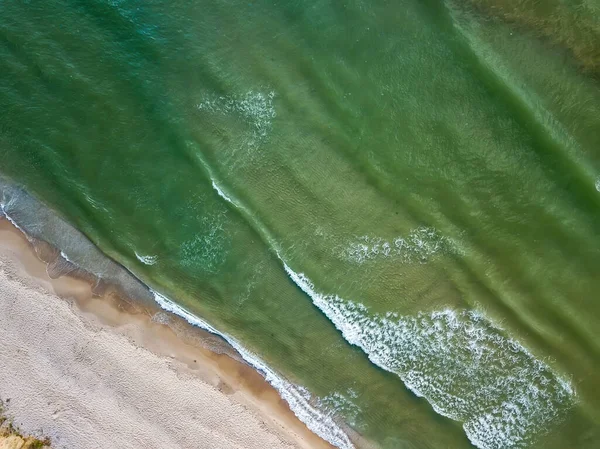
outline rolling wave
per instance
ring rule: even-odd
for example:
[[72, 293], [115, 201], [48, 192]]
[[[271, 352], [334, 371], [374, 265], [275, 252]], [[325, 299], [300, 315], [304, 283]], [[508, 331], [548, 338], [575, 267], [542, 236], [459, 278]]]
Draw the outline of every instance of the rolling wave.
[[276, 373], [254, 354], [248, 351], [231, 336], [219, 331], [203, 320], [197, 317], [156, 291], [152, 291], [156, 301], [162, 308], [183, 318], [190, 324], [222, 337], [238, 352], [247, 363], [264, 375], [266, 380], [277, 390], [280, 395], [289, 405], [294, 414], [313, 432], [333, 445], [341, 449], [354, 449], [354, 446], [343, 430], [338, 426], [330, 415], [324, 413], [318, 408], [310, 404], [312, 398], [306, 389], [291, 384]]
[[157, 262], [158, 258], [156, 255], [141, 255], [136, 252], [135, 253], [136, 257], [138, 260], [146, 265], [153, 265]]
[[317, 292], [311, 282], [304, 274], [295, 272], [284, 262], [285, 269], [289, 276], [314, 302], [342, 333], [348, 342], [361, 348], [376, 365], [399, 376], [408, 388], [418, 396], [425, 397], [437, 413], [463, 423], [463, 429], [472, 443], [482, 449], [523, 448], [548, 429], [550, 424], [561, 419], [573, 403], [575, 394], [571, 384], [555, 375], [547, 365], [537, 359], [525, 348], [516, 341], [507, 337], [479, 312], [468, 310], [444, 310], [410, 316], [400, 316], [394, 313], [383, 315], [373, 314], [366, 306], [331, 295], [324, 295]]

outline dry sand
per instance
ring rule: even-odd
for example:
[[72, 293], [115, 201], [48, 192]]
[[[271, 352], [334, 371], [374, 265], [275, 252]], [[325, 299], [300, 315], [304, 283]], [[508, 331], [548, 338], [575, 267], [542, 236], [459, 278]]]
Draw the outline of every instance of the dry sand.
[[217, 354], [193, 343], [207, 338], [200, 330], [173, 331], [184, 325], [170, 316], [171, 327], [163, 324], [155, 317], [168, 317], [163, 313], [130, 305], [109, 295], [95, 298], [88, 283], [69, 277], [51, 279], [26, 238], [4, 219], [0, 219], [0, 397], [7, 413], [23, 433], [49, 437], [54, 448], [82, 449], [139, 448], [261, 449], [274, 448], [333, 448], [306, 428], [259, 374], [246, 365], [224, 354]]

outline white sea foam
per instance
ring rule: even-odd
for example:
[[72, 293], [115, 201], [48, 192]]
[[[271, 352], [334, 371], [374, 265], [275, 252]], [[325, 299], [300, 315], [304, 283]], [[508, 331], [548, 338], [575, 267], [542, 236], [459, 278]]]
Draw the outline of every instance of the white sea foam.
[[[311, 403], [313, 399], [307, 389], [292, 384], [280, 376], [255, 355], [245, 349], [234, 339], [228, 335], [219, 331], [203, 320], [195, 316], [166, 297], [151, 289], [154, 299], [162, 309], [180, 316], [192, 325], [199, 327], [223, 338], [233, 347], [234, 347], [246, 362], [264, 375], [266, 380], [277, 390], [280, 395], [289, 405], [294, 414], [313, 432], [333, 445], [341, 449], [354, 449], [354, 446], [343, 430], [338, 426], [330, 415], [324, 413]], [[0, 200], [0, 212], [18, 229], [29, 238], [28, 234], [7, 214], [7, 209], [10, 205], [12, 198], [7, 202], [4, 196]], [[213, 182], [213, 186], [222, 197], [236, 206], [240, 207]], [[153, 319], [160, 322], [167, 322], [169, 317], [156, 314]], [[67, 261], [74, 263], [65, 252], [61, 250], [60, 255]]]
[[233, 204], [235, 205], [234, 201], [216, 184], [214, 180], [212, 180], [212, 186], [213, 188], [218, 194], [220, 196], [228, 202]]
[[317, 407], [329, 416], [341, 416], [351, 425], [356, 425], [356, 419], [360, 411], [360, 409], [356, 403], [357, 393], [352, 389], [348, 389], [343, 393], [335, 391], [323, 397], [319, 397], [316, 401]]
[[245, 361], [264, 375], [266, 380], [277, 390], [282, 398], [289, 404], [290, 408], [299, 419], [306, 424], [310, 430], [333, 445], [341, 449], [351, 449], [355, 447], [344, 432], [334, 421], [331, 416], [323, 413], [310, 403], [310, 397], [306, 389], [293, 385], [277, 374], [255, 355], [245, 349], [232, 337], [219, 331], [203, 320], [197, 317], [159, 293], [152, 291], [156, 301], [162, 308], [181, 317], [191, 324], [224, 338], [231, 346], [235, 348]]
[[[519, 343], [509, 338], [480, 313], [472, 310], [445, 310], [408, 316], [389, 313], [384, 316], [372, 313], [362, 304], [344, 300], [334, 295], [324, 295], [317, 292], [312, 283], [304, 274], [294, 272], [282, 258], [278, 245], [267, 235], [268, 239], [291, 279], [306, 293], [342, 333], [347, 341], [361, 348], [376, 365], [399, 376], [408, 388], [417, 395], [426, 398], [437, 413], [463, 423], [464, 431], [473, 444], [483, 449], [524, 448], [539, 435], [547, 431], [552, 423], [560, 420], [573, 403], [575, 394], [570, 383], [554, 374], [549, 366], [538, 360]], [[393, 240], [393, 245], [379, 240], [367, 253], [389, 255], [394, 251], [404, 260], [423, 260], [439, 251], [452, 249], [451, 242], [430, 228], [420, 228], [406, 238]], [[320, 399], [319, 405], [330, 411], [346, 401], [336, 394]], [[228, 202], [240, 207], [230, 196], [222, 195]]]
[[31, 240], [29, 236], [11, 217], [7, 212], [6, 210], [7, 206], [7, 203], [3, 200], [1, 201], [0, 202], [0, 211], [3, 216], [14, 226], [19, 230], [26, 236], [28, 240]]
[[389, 258], [403, 262], [426, 262], [435, 255], [439, 253], [447, 253], [455, 250], [455, 246], [451, 240], [432, 227], [420, 227], [413, 230], [407, 235], [403, 236], [399, 236], [393, 239], [386, 239], [367, 235], [359, 237], [344, 248], [342, 252], [344, 259], [351, 262], [361, 264], [378, 257]]
[[199, 233], [182, 244], [180, 248], [180, 260], [182, 264], [195, 267], [203, 270], [209, 273], [216, 273], [225, 261], [227, 256], [227, 248], [230, 241], [230, 237], [225, 231], [223, 218], [221, 214], [206, 214], [200, 218]]
[[546, 431], [552, 423], [560, 419], [574, 401], [574, 392], [569, 382], [556, 376], [547, 365], [537, 359], [518, 342], [507, 337], [479, 312], [464, 310], [445, 310], [408, 316], [389, 313], [384, 316], [372, 313], [362, 304], [341, 299], [337, 296], [319, 294], [305, 274], [295, 272], [284, 262], [285, 269], [290, 277], [313, 301], [342, 333], [347, 341], [361, 348], [375, 364], [399, 376], [415, 394], [426, 398], [437, 413], [463, 423], [464, 430], [473, 444], [483, 449], [525, 448], [536, 436]]
[[[209, 176], [211, 180], [213, 189], [217, 192], [217, 194], [237, 209], [245, 214], [250, 217], [252, 217], [251, 212], [242, 204], [237, 200], [233, 198], [233, 196], [225, 192], [215, 181], [213, 175], [209, 169]], [[273, 240], [267, 234], [267, 238], [270, 244], [272, 244], [275, 249], [277, 246]]]
[[135, 251], [136, 258], [141, 262], [147, 265], [153, 265], [157, 262], [158, 258], [156, 255], [151, 255], [153, 256], [147, 255], [141, 255], [136, 252]]
[[245, 142], [247, 147], [251, 149], [256, 148], [268, 135], [272, 128], [272, 121], [276, 114], [273, 102], [275, 96], [274, 92], [265, 93], [253, 91], [250, 91], [245, 94], [238, 96], [219, 96], [208, 98], [196, 105], [199, 111], [222, 115], [236, 115], [242, 119], [250, 128], [250, 136]]
[[26, 235], [27, 235], [23, 229], [11, 218], [11, 216], [6, 213], [2, 207], [2, 212], [6, 219], [14, 226]]
[[78, 265], [72, 260], [71, 260], [63, 250], [60, 251], [60, 256], [66, 261], [74, 265]]

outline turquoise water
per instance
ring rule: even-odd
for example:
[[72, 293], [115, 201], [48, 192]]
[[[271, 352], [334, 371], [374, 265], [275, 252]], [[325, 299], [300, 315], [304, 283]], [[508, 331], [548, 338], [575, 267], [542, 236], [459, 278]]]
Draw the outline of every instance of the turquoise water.
[[157, 291], [225, 333], [288, 381], [277, 384], [294, 410], [316, 432], [340, 447], [423, 448], [596, 448], [600, 443], [600, 305], [600, 77], [600, 4], [594, 3], [466, 1], [230, 2], [86, 1], [13, 2], [0, 0], [0, 170], [65, 217], [105, 252]]

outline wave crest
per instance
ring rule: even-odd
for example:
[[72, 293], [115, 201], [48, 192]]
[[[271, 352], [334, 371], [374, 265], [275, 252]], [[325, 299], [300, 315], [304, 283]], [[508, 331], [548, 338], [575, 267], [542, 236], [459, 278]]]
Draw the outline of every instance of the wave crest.
[[432, 227], [420, 227], [413, 230], [407, 235], [388, 240], [378, 237], [365, 235], [357, 238], [342, 250], [343, 258], [350, 262], [361, 264], [378, 257], [391, 258], [405, 263], [414, 262], [424, 263], [436, 255], [455, 251], [456, 245], [448, 238]]
[[529, 351], [516, 341], [507, 337], [479, 312], [468, 310], [444, 310], [410, 316], [401, 316], [395, 313], [375, 314], [362, 304], [345, 300], [333, 295], [322, 295], [315, 291], [314, 286], [304, 274], [295, 272], [284, 263], [288, 275], [313, 301], [342, 333], [348, 342], [361, 348], [376, 365], [399, 376], [410, 390], [419, 396], [425, 397], [437, 413], [463, 423], [464, 431], [473, 444], [483, 449], [525, 448], [536, 436], [546, 431], [551, 423], [561, 419], [574, 400], [574, 392], [570, 383], [556, 376], [547, 365], [535, 358]]

